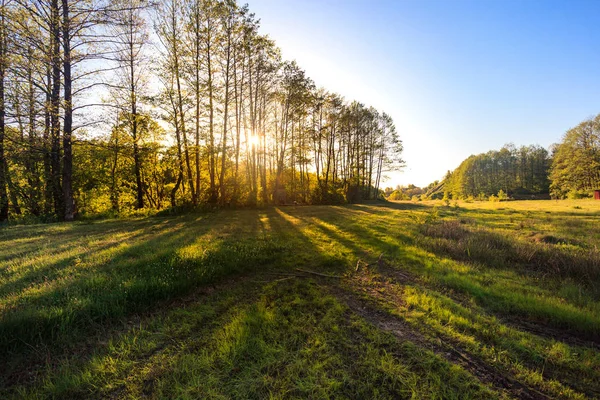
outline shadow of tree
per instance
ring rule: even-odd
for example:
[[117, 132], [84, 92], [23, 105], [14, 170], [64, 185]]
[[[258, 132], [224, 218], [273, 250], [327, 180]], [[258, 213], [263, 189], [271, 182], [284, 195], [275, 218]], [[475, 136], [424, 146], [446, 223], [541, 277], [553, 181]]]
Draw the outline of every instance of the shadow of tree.
[[[287, 246], [272, 232], [266, 232], [255, 211], [247, 212], [241, 211], [233, 213], [217, 213], [198, 218], [193, 216], [164, 219], [153, 219], [138, 223], [123, 223], [114, 229], [109, 225], [106, 245], [82, 246], [86, 226], [74, 227], [71, 235], [59, 239], [68, 255], [53, 262], [43, 264], [2, 286], [2, 301], [7, 305], [0, 316], [0, 354], [17, 354], [39, 346], [50, 347], [83, 337], [85, 333], [132, 313], [143, 312], [153, 308], [159, 302], [182, 295], [199, 286], [211, 283], [226, 276], [272, 263]], [[118, 231], [131, 233], [122, 237], [124, 241], [117, 244], [110, 241], [110, 236]], [[101, 233], [97, 233], [96, 238], [102, 238]]]

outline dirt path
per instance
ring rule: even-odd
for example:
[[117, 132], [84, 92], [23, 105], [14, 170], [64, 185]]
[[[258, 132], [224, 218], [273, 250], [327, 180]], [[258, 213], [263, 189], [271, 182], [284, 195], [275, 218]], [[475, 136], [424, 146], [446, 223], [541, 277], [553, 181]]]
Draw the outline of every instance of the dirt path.
[[402, 341], [409, 341], [419, 346], [430, 350], [452, 363], [459, 365], [483, 382], [497, 390], [506, 393], [512, 397], [522, 399], [549, 399], [552, 398], [521, 383], [512, 376], [489, 365], [484, 361], [463, 352], [456, 345], [445, 340], [442, 345], [434, 343], [412, 327], [405, 321], [382, 310], [356, 294], [337, 286], [330, 286], [331, 293], [343, 303], [347, 305], [350, 310], [378, 328], [391, 333], [398, 339]]
[[[493, 313], [503, 324], [513, 327], [518, 330], [525, 331], [547, 339], [551, 339], [559, 342], [563, 342], [570, 345], [582, 347], [588, 347], [596, 350], [600, 350], [600, 338], [594, 338], [573, 332], [563, 330], [550, 326], [539, 321], [529, 321], [521, 317], [506, 315], [499, 313]], [[414, 283], [418, 280], [409, 273], [405, 272], [386, 266], [379, 266], [377, 270], [380, 274], [402, 284], [410, 283]], [[471, 307], [465, 303], [464, 299], [456, 294], [436, 288], [435, 289], [460, 304], [468, 308]]]

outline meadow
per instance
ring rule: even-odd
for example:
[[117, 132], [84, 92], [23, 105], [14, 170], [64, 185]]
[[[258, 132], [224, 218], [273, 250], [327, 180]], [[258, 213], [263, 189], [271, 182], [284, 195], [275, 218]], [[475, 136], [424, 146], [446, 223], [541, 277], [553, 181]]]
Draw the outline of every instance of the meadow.
[[600, 398], [600, 201], [583, 200], [496, 202], [492, 203], [388, 202], [341, 206], [294, 206], [220, 211], [194, 214], [0, 227], [0, 398], [246, 398], [459, 399], [472, 398], [577, 399]]

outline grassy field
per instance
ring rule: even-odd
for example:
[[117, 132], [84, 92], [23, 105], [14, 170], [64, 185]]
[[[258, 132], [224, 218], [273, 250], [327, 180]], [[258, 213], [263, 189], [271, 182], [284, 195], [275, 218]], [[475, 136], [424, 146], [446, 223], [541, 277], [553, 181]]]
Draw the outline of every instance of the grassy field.
[[499, 203], [378, 203], [369, 205], [288, 207], [66, 224], [9, 226], [0, 228], [0, 398], [274, 398], [348, 398], [352, 399], [399, 398], [475, 398], [600, 398], [600, 201], [530, 201]]

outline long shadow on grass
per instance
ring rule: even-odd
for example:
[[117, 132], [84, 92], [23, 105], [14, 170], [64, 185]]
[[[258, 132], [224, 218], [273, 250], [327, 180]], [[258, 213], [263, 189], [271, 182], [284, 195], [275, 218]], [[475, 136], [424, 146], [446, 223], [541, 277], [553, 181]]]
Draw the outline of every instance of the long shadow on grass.
[[[30, 258], [40, 254], [42, 251], [44, 256], [62, 252], [69, 248], [74, 247], [74, 239], [80, 239], [83, 237], [90, 240], [99, 237], [103, 237], [111, 233], [105, 230], [98, 232], [94, 232], [95, 226], [91, 224], [82, 225], [78, 224], [68, 225], [62, 224], [53, 226], [36, 225], [37, 231], [30, 227], [26, 230], [20, 229], [23, 227], [18, 227], [10, 228], [15, 232], [10, 236], [2, 236], [0, 241], [5, 246], [0, 253], [0, 261], [5, 265], [11, 261], [26, 256]], [[133, 221], [128, 226], [129, 230], [133, 226], [138, 225]], [[36, 236], [29, 237], [27, 232], [30, 232]], [[53, 247], [48, 248], [49, 241]]]
[[[305, 220], [307, 224], [312, 224], [325, 235], [351, 251], [358, 257], [363, 257], [365, 253], [374, 252], [371, 256], [377, 256], [384, 252], [388, 258], [400, 252], [403, 245], [413, 243], [413, 238], [398, 229], [391, 231], [389, 221], [379, 218], [373, 218], [373, 214], [360, 207], [333, 207], [327, 210], [327, 213], [320, 213], [306, 216], [298, 215], [296, 216]], [[365, 220], [362, 215], [367, 212]], [[296, 215], [292, 211], [291, 215]]]
[[95, 336], [107, 330], [110, 325], [133, 313], [143, 313], [154, 309], [165, 301], [185, 294], [197, 287], [213, 283], [227, 276], [253, 270], [257, 271], [274, 267], [280, 268], [310, 265], [314, 267], [339, 266], [339, 260], [321, 254], [306, 237], [296, 232], [297, 227], [276, 210], [272, 209], [263, 212], [249, 211], [224, 212], [203, 221], [175, 219], [154, 236], [115, 252], [106, 264], [90, 266], [71, 279], [57, 282], [48, 290], [36, 293], [21, 300], [22, 307], [3, 315], [0, 325], [0, 354], [14, 359], [3, 366], [4, 372], [0, 376], [25, 368], [30, 354], [41, 350], [51, 358], [66, 353], [86, 336]]
[[[66, 346], [68, 342], [76, 342], [88, 334], [102, 329], [102, 325], [116, 321], [129, 314], [150, 310], [158, 303], [187, 293], [195, 287], [211, 283], [225, 276], [272, 263], [283, 251], [286, 245], [272, 235], [266, 235], [256, 212], [249, 213], [241, 211], [236, 213], [226, 213], [200, 220], [176, 218], [169, 223], [149, 239], [142, 236], [138, 242], [114, 251], [106, 263], [87, 266], [84, 270], [73, 269], [72, 274], [50, 282], [19, 300], [17, 307], [3, 314], [0, 323], [0, 356], [26, 354], [33, 348], [43, 347], [47, 349]], [[84, 252], [80, 257], [84, 258], [89, 255]]]
[[[312, 225], [315, 231], [306, 233], [317, 238], [322, 234], [357, 255], [364, 253], [365, 249], [376, 249], [390, 253], [402, 263], [408, 263], [425, 272], [433, 267], [437, 273], [444, 269], [444, 265], [429, 265], [427, 257], [423, 254], [411, 254], [410, 249], [403, 249], [403, 242], [384, 241], [375, 237], [373, 231], [361, 219], [361, 213], [347, 207], [327, 209], [327, 213], [315, 213], [308, 215], [292, 210], [286, 210], [290, 218], [300, 218], [308, 226]], [[479, 309], [461, 305], [459, 302], [440, 293], [440, 288], [424, 289], [418, 284], [412, 290], [424, 296], [430, 295], [432, 299], [439, 299], [442, 310], [439, 316], [424, 318], [422, 323], [430, 324], [432, 329], [445, 325], [449, 313], [456, 314], [456, 321], [473, 320], [458, 326], [460, 330], [465, 330], [476, 337], [479, 342], [488, 344], [510, 354], [510, 357], [525, 363], [534, 371], [544, 367], [544, 359], [552, 356], [543, 345], [534, 352], [522, 343], [528, 340], [527, 336], [508, 329], [494, 318]], [[550, 305], [546, 311], [542, 301], [534, 297], [527, 299], [516, 294], [511, 296], [512, 291], [504, 289], [499, 291], [482, 280], [479, 274], [463, 275], [447, 270], [440, 274], [441, 282], [449, 288], [454, 288], [472, 295], [481, 303], [485, 311], [499, 311], [527, 315], [528, 309], [518, 310], [518, 300], [540, 301], [539, 312], [549, 316], [558, 311]], [[582, 373], [586, 368], [578, 368], [567, 361], [556, 361], [552, 368], [545, 368], [551, 376], [567, 382], [571, 379], [591, 379], [588, 373]], [[593, 325], [583, 317], [561, 315], [566, 318], [557, 323], [567, 322], [579, 327], [585, 332], [593, 331]], [[431, 315], [431, 302], [423, 305], [412, 305], [416, 314]], [[569, 383], [581, 390], [592, 390], [586, 381]], [[531, 282], [521, 282], [524, 289], [530, 290]], [[437, 332], [442, 336], [449, 334], [442, 329]], [[409, 238], [405, 238], [405, 243], [413, 243]], [[489, 329], [498, 333], [491, 336]]]
[[[119, 238], [119, 243], [108, 242], [102, 245], [86, 245], [78, 241], [79, 237], [77, 233], [73, 233], [56, 241], [52, 239], [52, 249], [48, 250], [43, 246], [22, 256], [26, 261], [18, 264], [18, 268], [12, 268], [12, 273], [4, 273], [4, 283], [0, 288], [0, 298], [19, 292], [32, 286], [55, 281], [66, 274], [65, 269], [78, 269], [76, 264], [85, 263], [90, 256], [96, 257], [122, 243], [136, 242], [154, 233], [154, 226], [152, 225], [133, 230], [129, 227], [131, 234]], [[65, 253], [54, 262], [46, 263], [40, 268], [35, 265], [41, 263], [40, 258], [52, 258]], [[84, 240], [108, 236], [98, 233], [91, 235], [85, 235]], [[73, 252], [77, 247], [86, 249], [86, 251]], [[21, 275], [16, 279], [10, 279], [11, 275]], [[120, 254], [116, 253], [114, 258], [118, 259]]]
[[418, 210], [423, 210], [432, 207], [427, 205], [416, 203], [396, 202], [392, 202], [389, 201], [385, 202], [379, 202], [371, 204], [355, 204], [344, 206], [349, 209], [358, 210], [366, 213], [375, 214], [382, 214], [387, 213], [391, 210], [405, 211]]

